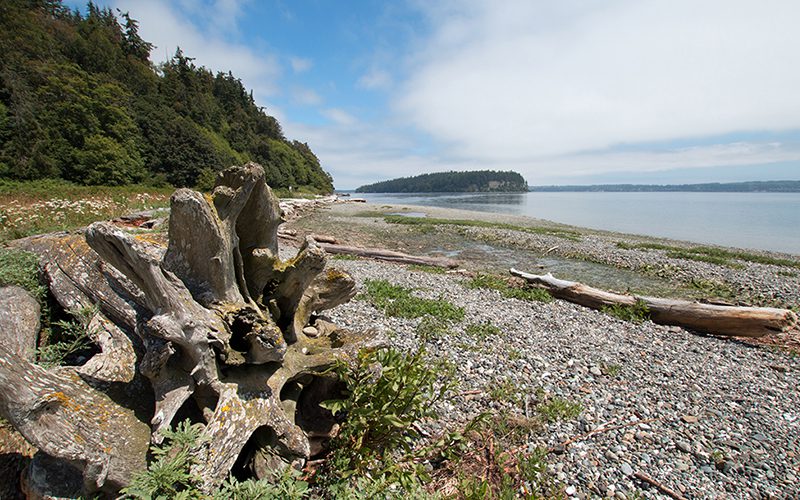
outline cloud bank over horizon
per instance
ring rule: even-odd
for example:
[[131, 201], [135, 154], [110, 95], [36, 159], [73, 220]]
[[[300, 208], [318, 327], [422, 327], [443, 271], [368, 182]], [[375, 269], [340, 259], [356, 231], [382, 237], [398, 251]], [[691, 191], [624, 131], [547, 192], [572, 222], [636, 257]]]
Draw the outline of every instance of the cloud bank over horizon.
[[281, 122], [288, 137], [309, 143], [340, 188], [433, 171], [479, 169], [512, 169], [521, 172], [531, 184], [599, 182], [635, 178], [672, 178], [679, 183], [704, 173], [700, 181], [733, 176], [800, 175], [800, 66], [793, 64], [800, 41], [800, 3], [789, 0], [713, 0], [703, 1], [610, 0], [605, 2], [522, 0], [454, 0], [433, 3], [416, 0], [383, 6], [357, 1], [347, 10], [305, 2], [230, 0], [111, 0], [106, 4], [128, 12], [139, 21], [143, 37], [157, 45], [153, 60], [166, 60], [179, 45], [187, 55], [215, 71], [232, 71]]

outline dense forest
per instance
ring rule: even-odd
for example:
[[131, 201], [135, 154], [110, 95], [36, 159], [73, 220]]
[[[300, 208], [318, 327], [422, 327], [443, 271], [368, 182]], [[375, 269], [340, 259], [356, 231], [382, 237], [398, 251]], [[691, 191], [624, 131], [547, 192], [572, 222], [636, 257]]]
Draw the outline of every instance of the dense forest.
[[82, 184], [168, 183], [177, 186], [207, 186], [219, 169], [253, 160], [264, 166], [270, 186], [281, 188], [292, 187], [314, 192], [332, 192], [332, 180], [307, 144], [286, 139], [277, 120], [258, 107], [240, 80], [230, 73], [211, 73], [179, 49], [169, 61], [156, 67], [148, 57], [153, 46], [139, 36], [137, 22], [126, 13], [99, 8], [89, 2], [87, 14], [71, 11], [58, 0], [3, 0], [0, 4], [0, 178], [21, 180], [59, 178]]
[[584, 185], [544, 186], [531, 186], [529, 191], [548, 192], [776, 192], [800, 192], [800, 181], [787, 181], [755, 181], [728, 183], [711, 183], [666, 185], [632, 184]]
[[485, 170], [479, 171], [457, 172], [453, 171], [427, 174], [390, 180], [362, 186], [356, 189], [356, 192], [371, 193], [450, 192], [523, 192], [528, 190], [526, 181], [520, 174], [512, 171], [498, 171]]

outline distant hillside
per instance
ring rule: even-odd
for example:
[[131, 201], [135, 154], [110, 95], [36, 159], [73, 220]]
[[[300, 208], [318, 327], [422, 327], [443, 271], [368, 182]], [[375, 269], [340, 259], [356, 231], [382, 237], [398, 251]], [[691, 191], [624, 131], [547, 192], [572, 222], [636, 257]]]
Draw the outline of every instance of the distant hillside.
[[356, 192], [367, 193], [401, 193], [424, 192], [524, 192], [528, 189], [526, 181], [520, 174], [512, 171], [495, 171], [485, 170], [479, 171], [457, 172], [453, 171], [427, 174], [390, 180], [362, 186], [356, 189]]
[[626, 184], [549, 186], [531, 186], [528, 191], [543, 192], [766, 192], [777, 193], [800, 192], [800, 181], [787, 181], [756, 181], [729, 183], [712, 183], [668, 185]]
[[120, 185], [139, 182], [207, 187], [219, 169], [253, 160], [264, 166], [270, 186], [331, 193], [332, 181], [307, 143], [286, 139], [277, 120], [257, 106], [251, 93], [232, 73], [212, 73], [178, 49], [172, 59], [156, 67], [148, 57], [153, 46], [139, 36], [137, 20], [90, 3], [86, 15], [70, 10], [58, 0], [0, 1], [0, 177], [18, 180], [61, 178], [80, 184]]

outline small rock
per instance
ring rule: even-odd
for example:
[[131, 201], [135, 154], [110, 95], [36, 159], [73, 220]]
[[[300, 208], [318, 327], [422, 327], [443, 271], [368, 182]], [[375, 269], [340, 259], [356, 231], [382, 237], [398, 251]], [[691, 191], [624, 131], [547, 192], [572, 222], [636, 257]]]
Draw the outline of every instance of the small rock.
[[698, 418], [697, 416], [689, 415], [684, 415], [680, 418], [686, 423], [696, 423], [698, 422]]
[[677, 448], [681, 451], [685, 453], [689, 453], [691, 452], [691, 448], [690, 444], [684, 441], [676, 441], [675, 444]]
[[607, 451], [606, 451], [604, 455], [608, 460], [613, 461], [618, 461], [619, 459], [619, 457], [613, 452], [609, 450]]
[[689, 469], [689, 465], [684, 462], [680, 461], [679, 461], [677, 462], [676, 463], [676, 469], [680, 471], [686, 471]]
[[595, 376], [600, 376], [603, 374], [602, 373], [601, 369], [597, 366], [592, 366], [589, 371], [590, 371], [591, 374]]
[[568, 496], [574, 496], [577, 491], [576, 487], [571, 485], [565, 489], [565, 494]]
[[623, 463], [621, 467], [620, 468], [621, 472], [626, 476], [629, 476], [633, 474], [633, 470], [631, 466], [627, 463]]
[[316, 337], [320, 334], [317, 328], [313, 326], [307, 326], [302, 330], [304, 334], [310, 337]]
[[762, 433], [757, 433], [753, 434], [752, 439], [753, 439], [760, 442], [768, 441], [769, 439], [767, 436]]

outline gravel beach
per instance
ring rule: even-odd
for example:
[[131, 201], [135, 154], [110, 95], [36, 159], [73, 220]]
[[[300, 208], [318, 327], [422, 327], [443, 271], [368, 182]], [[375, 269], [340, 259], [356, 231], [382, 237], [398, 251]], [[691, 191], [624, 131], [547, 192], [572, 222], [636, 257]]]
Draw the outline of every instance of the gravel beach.
[[[634, 476], [641, 473], [686, 498], [798, 498], [800, 490], [800, 355], [784, 348], [698, 334], [676, 327], [624, 322], [606, 314], [559, 300], [546, 303], [506, 298], [494, 290], [467, 288], [465, 274], [435, 274], [404, 265], [365, 260], [331, 260], [329, 264], [352, 274], [361, 289], [366, 280], [383, 279], [415, 290], [420, 297], [446, 300], [466, 310], [465, 320], [452, 324], [448, 333], [426, 341], [416, 337], [418, 320], [387, 317], [364, 299], [356, 299], [329, 312], [336, 323], [356, 329], [371, 326], [385, 330], [394, 345], [410, 350], [423, 343], [431, 357], [449, 360], [455, 367], [459, 387], [440, 403], [440, 421], [425, 423], [430, 432], [462, 424], [483, 411], [502, 409], [523, 414], [544, 393], [582, 406], [579, 417], [548, 424], [546, 430], [531, 437], [530, 446], [549, 447], [548, 468], [567, 496], [581, 498], [671, 498]], [[348, 204], [320, 210], [290, 224], [300, 233], [323, 232], [343, 241], [433, 255], [447, 253], [464, 258], [458, 245], [476, 241], [491, 242], [508, 253], [525, 255], [531, 267], [543, 267], [528, 252], [547, 253], [613, 266], [623, 272], [637, 271], [650, 278], [659, 280], [658, 269], [668, 269], [664, 282], [706, 280], [725, 285], [733, 300], [798, 305], [800, 294], [796, 267], [739, 262], [733, 267], [666, 257], [663, 251], [621, 249], [616, 242], [651, 241], [642, 237], [582, 230], [578, 241], [505, 229], [479, 228], [433, 228], [433, 236], [439, 246], [427, 244], [430, 232], [414, 240], [414, 228], [387, 224], [378, 216], [356, 216], [378, 207]], [[496, 221], [545, 225], [550, 223], [501, 215], [465, 213], [424, 208], [428, 216], [464, 219], [473, 216]], [[466, 331], [468, 324], [492, 323], [500, 333], [489, 339], [471, 338]], [[493, 387], [514, 387], [511, 397], [498, 399]], [[475, 270], [488, 266], [480, 259], [476, 262], [461, 261], [465, 268]], [[795, 329], [783, 335], [789, 345], [800, 334]], [[379, 207], [393, 212], [403, 207]]]

